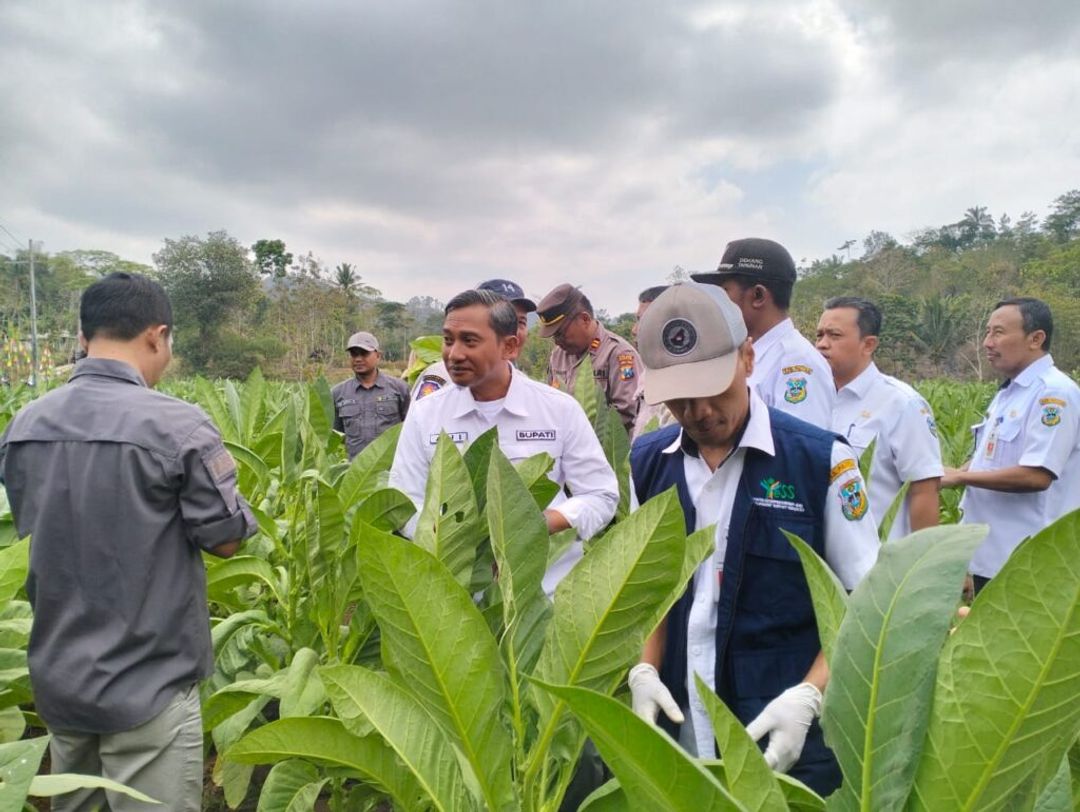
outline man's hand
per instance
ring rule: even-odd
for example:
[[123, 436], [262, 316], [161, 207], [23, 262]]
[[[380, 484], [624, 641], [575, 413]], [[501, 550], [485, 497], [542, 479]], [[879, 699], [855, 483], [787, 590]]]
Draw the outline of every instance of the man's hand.
[[963, 484], [959, 476], [964, 472], [964, 469], [945, 467], [943, 477], [941, 478], [940, 485], [941, 489], [958, 487]]
[[632, 696], [632, 707], [635, 714], [654, 725], [661, 708], [670, 720], [676, 723], [681, 723], [685, 720], [683, 715], [668, 689], [662, 682], [655, 667], [648, 663], [639, 663], [630, 670], [628, 680]]
[[810, 725], [820, 714], [822, 699], [821, 692], [812, 684], [804, 682], [785, 691], [766, 706], [763, 710], [747, 727], [747, 731], [756, 742], [766, 735], [770, 738], [764, 755], [770, 768], [786, 773], [797, 761], [802, 751]]

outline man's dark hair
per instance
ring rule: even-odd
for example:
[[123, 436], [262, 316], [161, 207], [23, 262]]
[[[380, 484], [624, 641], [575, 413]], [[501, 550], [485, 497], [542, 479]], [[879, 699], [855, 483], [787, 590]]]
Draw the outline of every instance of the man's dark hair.
[[995, 306], [995, 310], [1005, 306], [1016, 306], [1020, 312], [1025, 335], [1029, 335], [1037, 330], [1042, 330], [1046, 335], [1040, 348], [1049, 353], [1053, 331], [1053, 321], [1050, 308], [1044, 301], [1031, 297], [1011, 297], [998, 302]]
[[586, 295], [578, 291], [579, 295], [579, 306], [577, 309], [577, 313], [585, 312], [592, 318], [594, 318], [594, 310], [591, 302]]
[[172, 331], [173, 317], [171, 304], [167, 294], [160, 284], [142, 275], [123, 272], [114, 272], [93, 283], [83, 292], [80, 302], [80, 327], [83, 337], [88, 341], [98, 337], [124, 341], [131, 341], [148, 328], [164, 324]]
[[790, 308], [794, 284], [787, 281], [750, 276], [743, 274], [734, 273], [725, 275], [724, 279], [733, 279], [744, 290], [759, 284], [771, 293], [774, 303], [781, 310], [786, 311]]
[[517, 333], [518, 325], [517, 312], [512, 304], [500, 295], [488, 290], [477, 290], [471, 289], [462, 292], [453, 297], [445, 306], [444, 313], [448, 314], [452, 311], [478, 305], [487, 307], [489, 311], [489, 324], [498, 338], [502, 339]]
[[651, 303], [657, 299], [670, 285], [659, 285], [647, 288], [639, 293], [638, 298], [638, 302], [642, 304]]
[[882, 328], [882, 314], [880, 308], [873, 302], [862, 297], [846, 296], [840, 296], [827, 299], [823, 309], [828, 310], [844, 308], [850, 308], [857, 311], [857, 323], [861, 339], [870, 336], [879, 336]]

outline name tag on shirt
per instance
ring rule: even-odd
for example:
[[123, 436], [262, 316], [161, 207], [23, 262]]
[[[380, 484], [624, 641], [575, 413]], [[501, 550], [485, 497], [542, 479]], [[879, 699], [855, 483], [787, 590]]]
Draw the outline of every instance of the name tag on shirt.
[[541, 429], [539, 430], [520, 430], [516, 431], [516, 441], [556, 441], [556, 430], [552, 429]]
[[[468, 432], [452, 432], [447, 434], [451, 441], [457, 444], [465, 443], [468, 439]], [[439, 436], [439, 433], [434, 433], [429, 436], [429, 443], [433, 445], [437, 444]]]

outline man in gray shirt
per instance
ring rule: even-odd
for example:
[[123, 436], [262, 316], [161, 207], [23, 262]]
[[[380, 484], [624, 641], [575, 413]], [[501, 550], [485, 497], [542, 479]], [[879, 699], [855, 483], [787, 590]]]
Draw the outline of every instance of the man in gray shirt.
[[350, 461], [388, 428], [404, 420], [410, 403], [409, 387], [402, 379], [389, 376], [379, 370], [380, 351], [377, 339], [370, 332], [357, 332], [348, 339], [347, 348], [354, 377], [338, 384], [332, 388], [335, 415], [333, 428], [345, 435], [348, 456]]
[[[32, 402], [14, 417], [0, 441], [0, 473], [20, 536], [32, 535], [27, 592], [35, 613], [29, 644], [29, 670], [37, 711], [51, 731], [52, 771], [99, 775], [124, 783], [166, 803], [171, 810], [199, 810], [202, 790], [202, 727], [197, 683], [211, 674], [213, 656], [202, 551], [228, 558], [257, 527], [249, 509], [236, 489], [236, 466], [207, 415], [197, 407], [153, 391], [172, 356], [172, 310], [163, 288], [145, 277], [117, 272], [89, 286], [81, 298], [81, 341], [87, 352], [67, 384]], [[108, 803], [112, 811], [146, 807], [116, 794], [82, 791], [54, 798], [53, 810], [94, 809]]]

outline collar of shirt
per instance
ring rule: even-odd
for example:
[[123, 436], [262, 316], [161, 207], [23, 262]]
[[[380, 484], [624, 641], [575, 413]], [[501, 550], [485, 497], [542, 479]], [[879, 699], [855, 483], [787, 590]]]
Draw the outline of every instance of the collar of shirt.
[[1053, 366], [1053, 360], [1050, 354], [1046, 354], [1030, 364], [1009, 382], [1009, 387], [1014, 386], [1027, 387]]
[[[526, 386], [520, 382], [525, 375], [513, 365], [507, 362], [511, 370], [511, 377], [510, 384], [503, 403], [503, 410], [522, 417], [528, 416]], [[457, 401], [451, 413], [454, 418], [460, 418], [472, 412], [478, 412], [475, 400], [469, 387], [455, 386], [448, 396], [456, 398]]]
[[839, 389], [838, 394], [849, 393], [859, 399], [864, 398], [873, 386], [883, 375], [872, 360], [868, 367], [840, 390]]
[[86, 357], [77, 362], [75, 369], [69, 380], [88, 375], [108, 377], [145, 387], [148, 387], [140, 373], [131, 365], [123, 361], [105, 358]]
[[[775, 448], [772, 437], [768, 408], [755, 391], [751, 387], [750, 392], [750, 415], [736, 448], [744, 448], [751, 447], [759, 450], [771, 456], [775, 456]], [[684, 443], [684, 432], [681, 428], [679, 434], [670, 445], [663, 449], [662, 453], [670, 454], [680, 451], [687, 453]], [[687, 435], [686, 440], [696, 452], [696, 447]]]
[[375, 379], [373, 383], [370, 387], [364, 387], [360, 379], [354, 376], [352, 380], [354, 391], [358, 391], [362, 388], [369, 389], [377, 387], [380, 388], [385, 388], [383, 381], [384, 374], [382, 371], [378, 371]]
[[773, 347], [777, 345], [787, 337], [795, 332], [794, 324], [791, 318], [787, 318], [775, 325], [759, 338], [752, 343], [755, 351], [755, 355], [759, 357], [764, 355]]

